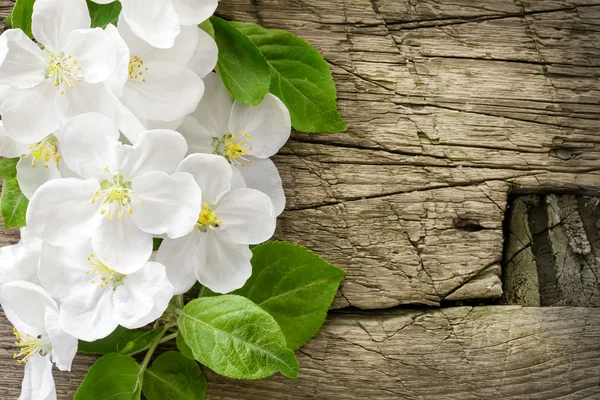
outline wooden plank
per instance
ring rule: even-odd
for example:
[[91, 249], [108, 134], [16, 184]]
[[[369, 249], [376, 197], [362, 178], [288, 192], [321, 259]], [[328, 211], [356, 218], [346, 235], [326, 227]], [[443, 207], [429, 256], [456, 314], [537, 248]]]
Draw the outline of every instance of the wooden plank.
[[[599, 101], [598, 69], [600, 4], [590, 1], [458, 1], [334, 0], [330, 1], [222, 0], [218, 11], [223, 17], [260, 22], [266, 26], [290, 30], [317, 46], [331, 64], [338, 89], [340, 109], [350, 128], [347, 133], [315, 135], [296, 134], [276, 159], [285, 183], [289, 210], [280, 223], [277, 237], [307, 245], [349, 272], [335, 306], [378, 308], [408, 303], [438, 304], [441, 300], [495, 297], [501, 294], [498, 263], [502, 247], [501, 228], [508, 192], [569, 191], [597, 193], [600, 188]], [[455, 229], [461, 215], [477, 214], [469, 229]], [[456, 257], [450, 257], [458, 240], [464, 244]], [[488, 197], [473, 194], [485, 186]]]
[[[438, 305], [442, 300], [493, 298], [502, 295], [498, 265], [503, 253], [502, 225], [508, 192], [559, 191], [600, 192], [600, 85], [598, 63], [600, 4], [588, 0], [512, 1], [425, 0], [417, 3], [407, 0], [261, 0], [221, 0], [218, 14], [244, 21], [259, 21], [265, 26], [291, 30], [316, 46], [331, 64], [338, 89], [340, 111], [350, 129], [345, 133], [310, 135], [297, 133], [276, 158], [288, 198], [288, 210], [280, 220], [277, 238], [305, 245], [348, 271], [335, 307], [382, 308], [411, 303]], [[6, 10], [10, 0], [0, 0], [0, 10]]]
[[[301, 366], [300, 378], [292, 380], [279, 376], [260, 381], [232, 381], [207, 372], [209, 381], [208, 399], [319, 399], [483, 399], [594, 399], [600, 397], [600, 309], [584, 308], [462, 307], [428, 311], [397, 310], [389, 312], [352, 314], [338, 313], [332, 315], [320, 335], [297, 353]], [[74, 372], [55, 374], [60, 399], [70, 399], [93, 358], [78, 356]], [[18, 397], [22, 366], [6, 361], [0, 371], [0, 398], [9, 399]], [[0, 329], [0, 347], [5, 361], [13, 351], [9, 329], [3, 325]]]
[[527, 306], [565, 306], [600, 307], [600, 198], [568, 195], [549, 195], [545, 196], [530, 196], [517, 198], [511, 214], [507, 251], [505, 255], [504, 286], [505, 292], [502, 299], [503, 304], [515, 304]]

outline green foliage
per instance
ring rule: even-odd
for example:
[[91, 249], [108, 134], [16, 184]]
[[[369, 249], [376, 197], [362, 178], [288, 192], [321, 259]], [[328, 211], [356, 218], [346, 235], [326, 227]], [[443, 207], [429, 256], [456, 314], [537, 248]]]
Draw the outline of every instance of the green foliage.
[[144, 374], [143, 385], [143, 394], [149, 400], [200, 400], [206, 398], [207, 382], [199, 366], [196, 362], [185, 357], [180, 353], [175, 351], [171, 351], [163, 354], [156, 358], [151, 367], [146, 370]]
[[146, 334], [145, 332], [127, 329], [123, 327], [118, 326], [115, 331], [105, 338], [92, 342], [79, 341], [78, 352], [103, 355], [107, 354], [123, 352], [130, 343], [134, 342]]
[[199, 27], [207, 33], [214, 39], [215, 37], [215, 31], [213, 26], [210, 20], [206, 20], [200, 24], [199, 23]]
[[75, 396], [73, 400], [140, 400], [140, 387], [138, 378], [139, 372], [139, 365], [130, 357], [117, 354], [110, 354], [102, 357], [94, 364], [86, 376]]
[[128, 334], [117, 344], [117, 348], [119, 353], [125, 355], [131, 355], [139, 352], [143, 350], [149, 346], [155, 338], [156, 339], [162, 333], [162, 329], [158, 329], [146, 332], [133, 331]]
[[115, 1], [111, 3], [107, 4], [99, 4], [89, 0], [86, 0], [90, 15], [91, 19], [91, 28], [99, 27], [104, 28], [110, 24], [117, 25], [117, 24], [122, 7], [120, 1]]
[[2, 215], [4, 227], [7, 228], [18, 228], [26, 226], [26, 213], [29, 201], [22, 192], [16, 177], [9, 179], [4, 179], [2, 186], [2, 193], [0, 197], [0, 211]]
[[286, 347], [285, 337], [274, 319], [265, 311], [246, 298], [234, 295], [224, 295], [224, 296], [201, 298], [188, 303], [179, 319], [180, 332], [191, 349], [195, 358], [218, 374], [237, 379], [260, 379], [281, 371], [285, 376], [293, 378], [298, 376], [298, 364], [293, 352]]
[[15, 158], [4, 158], [0, 160], [0, 177], [5, 179], [9, 179], [16, 178], [17, 174], [17, 170], [16, 167], [20, 159], [19, 157]]
[[18, 28], [22, 29], [27, 36], [32, 37], [32, 22], [33, 6], [36, 0], [16, 0], [13, 10], [9, 17], [6, 18], [4, 22], [14, 28]]
[[162, 245], [163, 240], [162, 238], [153, 238], [153, 251], [158, 251], [158, 248], [159, 250], [161, 243]]
[[293, 350], [299, 348], [316, 335], [325, 321], [327, 314], [341, 281], [345, 275], [344, 271], [328, 263], [311, 251], [301, 246], [283, 242], [270, 242], [254, 247], [252, 260], [253, 274], [243, 287], [233, 293], [250, 299], [274, 317], [285, 335], [288, 347]]
[[177, 347], [182, 354], [186, 357], [192, 360], [196, 359], [195, 358], [192, 351], [185, 341], [185, 340], [180, 332], [179, 332], [176, 339], [176, 343]]
[[251, 41], [228, 22], [218, 17], [212, 17], [210, 21], [214, 29], [215, 38], [219, 51], [218, 59], [216, 70], [232, 97], [242, 103], [256, 106], [260, 104], [269, 91], [271, 79], [271, 73], [269, 65], [263, 56]]
[[281, 99], [290, 111], [293, 126], [296, 130], [304, 132], [339, 132], [348, 129], [337, 111], [336, 98], [336, 88], [328, 64], [316, 49], [304, 40], [287, 31], [275, 29], [268, 29], [252, 23], [243, 23], [235, 22], [231, 24], [249, 38], [268, 62], [272, 71], [270, 90], [273, 94]]

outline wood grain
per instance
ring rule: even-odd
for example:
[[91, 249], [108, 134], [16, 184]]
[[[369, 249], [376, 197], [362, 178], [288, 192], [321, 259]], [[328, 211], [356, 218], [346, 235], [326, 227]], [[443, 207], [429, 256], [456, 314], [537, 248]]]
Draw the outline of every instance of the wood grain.
[[[291, 380], [279, 375], [262, 381], [232, 381], [206, 371], [209, 382], [208, 399], [276, 400], [281, 399], [453, 399], [473, 400], [488, 399], [595, 399], [600, 397], [600, 309], [586, 308], [462, 307], [442, 310], [400, 310], [387, 312], [350, 314], [338, 313], [330, 316], [327, 325], [317, 337], [297, 353], [301, 366], [300, 378]], [[74, 373], [55, 373], [59, 400], [71, 399], [85, 373], [93, 361], [93, 357], [77, 356]], [[22, 367], [12, 362], [3, 364], [0, 370], [0, 399], [14, 399], [18, 397]], [[9, 329], [3, 325], [0, 329], [0, 348], [3, 353], [12, 353]]]

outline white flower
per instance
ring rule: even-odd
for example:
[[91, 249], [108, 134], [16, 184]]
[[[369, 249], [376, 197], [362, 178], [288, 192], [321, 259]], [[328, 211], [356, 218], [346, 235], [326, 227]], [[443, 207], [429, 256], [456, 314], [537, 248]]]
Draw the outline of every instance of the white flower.
[[40, 264], [39, 276], [43, 286], [61, 303], [60, 314], [61, 325], [65, 331], [82, 340], [92, 341], [108, 336], [119, 325], [132, 329], [138, 328], [148, 324], [159, 318], [165, 311], [173, 295], [173, 288], [167, 278], [164, 265], [154, 262], [148, 262], [139, 270], [131, 274], [120, 274], [110, 265], [104, 264], [94, 255], [90, 241], [58, 248], [44, 242]]
[[26, 363], [21, 395], [18, 400], [56, 400], [55, 384], [52, 374], [52, 362], [62, 371], [70, 371], [72, 362], [77, 350], [78, 343], [76, 339], [62, 330], [59, 325], [59, 310], [56, 303], [45, 290], [40, 287], [28, 282], [15, 281], [4, 285], [0, 289], [0, 303], [8, 319], [15, 326], [16, 344], [21, 350], [14, 356], [21, 363]]
[[21, 240], [15, 245], [11, 245], [0, 248], [0, 284], [3, 284], [15, 281], [28, 281], [34, 283], [39, 283], [37, 276], [40, 253], [42, 242], [39, 238], [35, 237], [27, 228], [21, 228]]
[[8, 30], [0, 36], [0, 83], [10, 85], [6, 93], [1, 112], [7, 134], [18, 142], [30, 144], [38, 142], [57, 130], [69, 118], [86, 112], [99, 111], [113, 118], [113, 109], [108, 88], [102, 83], [112, 74], [116, 64], [116, 50], [108, 34], [103, 29], [89, 29], [91, 22], [86, 3], [80, 0], [37, 0], [34, 5], [32, 20], [32, 30], [37, 41], [43, 45], [43, 49], [25, 35], [21, 29]]
[[16, 167], [17, 171], [17, 177], [21, 191], [27, 198], [31, 198], [37, 189], [46, 182], [50, 180], [73, 176], [73, 172], [68, 169], [61, 161], [62, 155], [58, 139], [59, 135], [58, 131], [37, 143], [28, 145], [14, 141], [6, 132], [0, 120], [0, 156], [10, 158], [21, 157]]
[[[119, 63], [126, 63], [128, 73], [123, 75], [122, 68], [117, 69], [108, 82], [124, 106], [128, 108], [145, 128], [154, 127], [153, 120], [163, 124], [170, 121], [169, 127], [176, 128], [182, 121], [183, 117], [193, 112], [196, 108], [204, 92], [204, 85], [201, 78], [210, 72], [215, 67], [217, 60], [217, 49], [214, 40], [206, 33], [196, 26], [185, 27], [177, 38], [173, 47], [167, 50], [162, 50], [152, 47], [135, 35], [124, 21], [120, 21], [117, 34], [111, 33], [117, 47]], [[136, 142], [137, 136], [125, 133], [132, 143]]]
[[[163, 49], [172, 47], [176, 37], [180, 34], [182, 27], [200, 24], [211, 16], [217, 8], [218, 0], [120, 0], [122, 5], [122, 14], [125, 20], [135, 34], [154, 47]], [[107, 4], [116, 0], [92, 0], [99, 4]]]
[[247, 187], [259, 190], [271, 197], [276, 215], [280, 215], [285, 206], [285, 196], [278, 170], [269, 158], [277, 153], [289, 138], [291, 131], [290, 115], [284, 104], [276, 97], [269, 93], [258, 107], [253, 107], [236, 102], [229, 94], [216, 74], [212, 73], [204, 78], [206, 89], [199, 106], [193, 114], [185, 118], [179, 130], [187, 140], [190, 153], [211, 153], [223, 156], [234, 166], [235, 179], [243, 181]]
[[114, 269], [121, 273], [131, 273], [141, 268], [151, 256], [153, 235], [166, 234], [172, 238], [184, 236], [193, 229], [201, 208], [201, 193], [192, 176], [186, 173], [174, 173], [187, 150], [187, 146], [182, 136], [175, 131], [159, 130], [144, 132], [135, 146], [123, 145], [118, 141], [119, 132], [113, 121], [100, 114], [92, 113], [74, 118], [65, 125], [61, 137], [63, 160], [71, 170], [82, 178], [68, 178], [52, 180], [41, 186], [32, 198], [27, 211], [28, 226], [37, 236], [55, 246], [75, 244], [91, 238], [94, 252], [106, 265], [115, 265]]
[[223, 157], [206, 154], [195, 154], [186, 158], [179, 167], [178, 171], [191, 173], [202, 191], [203, 205], [196, 227], [189, 235], [176, 239], [165, 238], [156, 256], [157, 261], [166, 266], [169, 279], [175, 288], [175, 294], [184, 293], [190, 289], [197, 279], [205, 286], [216, 292], [227, 293], [242, 287], [251, 274], [250, 260], [252, 255], [248, 245], [261, 243], [269, 239], [274, 233], [276, 222], [271, 212], [271, 201], [265, 194], [253, 189], [242, 188], [232, 190], [232, 168]]

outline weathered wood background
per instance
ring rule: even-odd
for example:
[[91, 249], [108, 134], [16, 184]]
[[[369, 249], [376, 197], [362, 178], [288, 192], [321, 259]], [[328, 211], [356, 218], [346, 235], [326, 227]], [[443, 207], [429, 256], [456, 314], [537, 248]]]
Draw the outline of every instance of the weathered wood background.
[[[591, 308], [519, 308], [489, 307], [376, 311], [401, 305], [439, 306], [442, 301], [493, 299], [502, 296], [503, 222], [509, 194], [563, 193], [600, 194], [600, 1], [583, 0], [222, 0], [218, 12], [221, 16], [292, 31], [317, 46], [331, 65], [338, 90], [340, 112], [349, 125], [348, 132], [318, 135], [296, 134], [276, 158], [288, 197], [288, 208], [279, 222], [278, 238], [303, 244], [348, 271], [334, 308], [354, 307], [352, 313], [334, 311], [322, 333], [298, 353], [302, 368], [300, 380], [290, 381], [279, 376], [260, 382], [234, 382], [210, 375], [209, 399], [321, 399], [358, 398], [489, 399], [600, 398], [600, 310]], [[22, 370], [11, 359], [12, 349], [6, 322], [0, 328], [0, 398], [17, 398]], [[80, 356], [73, 374], [58, 374], [59, 398], [70, 399], [92, 359]], [[1, 14], [7, 15], [11, 1], [0, 0]], [[4, 244], [17, 239], [7, 233]]]

